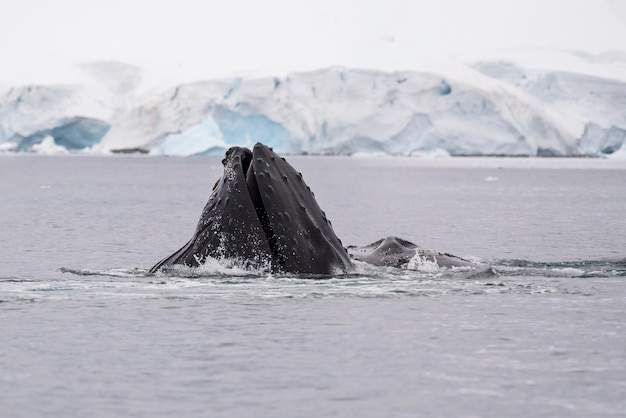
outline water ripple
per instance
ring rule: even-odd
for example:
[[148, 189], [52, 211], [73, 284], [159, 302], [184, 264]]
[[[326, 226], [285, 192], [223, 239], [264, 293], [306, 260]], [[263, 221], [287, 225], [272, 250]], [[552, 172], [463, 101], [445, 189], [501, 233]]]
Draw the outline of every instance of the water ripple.
[[289, 298], [379, 298], [438, 297], [464, 295], [535, 294], [567, 292], [566, 280], [577, 279], [589, 280], [598, 277], [620, 278], [626, 276], [624, 262], [597, 261], [550, 263], [540, 263], [517, 260], [502, 260], [492, 263], [482, 263], [471, 269], [441, 269], [426, 272], [379, 267], [358, 263], [354, 273], [331, 276], [305, 276], [276, 274], [266, 271], [252, 271], [229, 266], [204, 266], [197, 268], [175, 266], [153, 274], [141, 268], [92, 270], [86, 269], [60, 268], [61, 272], [69, 275], [58, 280], [19, 280], [12, 278], [0, 278], [0, 302], [31, 302], [57, 300], [155, 299], [194, 300], [226, 299], [239, 300]]

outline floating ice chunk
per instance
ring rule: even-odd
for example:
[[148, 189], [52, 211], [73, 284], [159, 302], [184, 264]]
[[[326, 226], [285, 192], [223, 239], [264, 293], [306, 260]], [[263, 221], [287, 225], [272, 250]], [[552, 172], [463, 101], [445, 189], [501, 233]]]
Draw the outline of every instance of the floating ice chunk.
[[57, 145], [53, 137], [48, 135], [39, 143], [32, 146], [32, 151], [41, 154], [68, 154], [69, 152], [64, 146]]
[[447, 150], [440, 148], [433, 148], [435, 149], [418, 150], [412, 151], [409, 155], [414, 157], [431, 158], [447, 158], [452, 156]]
[[16, 151], [17, 149], [17, 144], [13, 142], [2, 142], [4, 143], [0, 143], [0, 153], [3, 152], [7, 152]]

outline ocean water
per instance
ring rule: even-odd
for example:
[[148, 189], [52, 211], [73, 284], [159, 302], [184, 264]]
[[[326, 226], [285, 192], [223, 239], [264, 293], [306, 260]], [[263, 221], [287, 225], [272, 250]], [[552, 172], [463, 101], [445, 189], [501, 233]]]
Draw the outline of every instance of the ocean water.
[[468, 270], [446, 270], [423, 264], [417, 271], [357, 265], [356, 274], [320, 280], [247, 271], [215, 262], [198, 269], [176, 268], [150, 276], [146, 269], [187, 242], [221, 168], [220, 158], [182, 158], [0, 155], [0, 410], [5, 417], [262, 417], [332, 416], [343, 417], [498, 417], [623, 417], [626, 404], [626, 162], [570, 159], [445, 159], [291, 157], [287, 158], [302, 173], [345, 244], [366, 244], [388, 235], [398, 235], [427, 248], [474, 259], [478, 267]]

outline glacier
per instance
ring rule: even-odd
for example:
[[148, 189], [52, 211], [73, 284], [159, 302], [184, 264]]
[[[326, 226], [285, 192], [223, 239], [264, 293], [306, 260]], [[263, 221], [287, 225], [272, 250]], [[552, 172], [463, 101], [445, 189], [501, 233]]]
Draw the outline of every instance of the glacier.
[[256, 75], [178, 83], [155, 78], [142, 69], [121, 63], [107, 62], [86, 64], [75, 68], [79, 76], [59, 84], [7, 86], [0, 84], [0, 152], [58, 153], [62, 151], [99, 153], [142, 152], [150, 155], [185, 156], [219, 155], [232, 145], [250, 146], [260, 141], [285, 154], [448, 156], [612, 156], [623, 159], [626, 152], [626, 57], [618, 54], [607, 57], [573, 55], [588, 64], [584, 72], [574, 72], [564, 68], [539, 66], [513, 60], [480, 61], [467, 64], [449, 63], [440, 67], [408, 71], [382, 71], [336, 67], [274, 76]]

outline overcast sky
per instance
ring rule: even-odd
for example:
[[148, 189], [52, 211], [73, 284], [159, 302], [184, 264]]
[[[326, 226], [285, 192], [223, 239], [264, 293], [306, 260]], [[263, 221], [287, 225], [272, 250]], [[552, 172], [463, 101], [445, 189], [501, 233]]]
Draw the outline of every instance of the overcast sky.
[[175, 0], [20, 0], [1, 2], [0, 13], [3, 17], [0, 26], [0, 78], [7, 77], [12, 68], [37, 67], [41, 72], [54, 62], [75, 62], [112, 59], [167, 71], [200, 72], [207, 76], [230, 75], [235, 72], [309, 69], [337, 65], [389, 69], [409, 69], [420, 57], [439, 56], [455, 58], [488, 52], [527, 48], [552, 48], [598, 52], [614, 50], [626, 51], [626, 0], [392, 0], [232, 0], [210, 1]]

